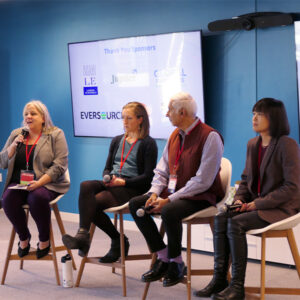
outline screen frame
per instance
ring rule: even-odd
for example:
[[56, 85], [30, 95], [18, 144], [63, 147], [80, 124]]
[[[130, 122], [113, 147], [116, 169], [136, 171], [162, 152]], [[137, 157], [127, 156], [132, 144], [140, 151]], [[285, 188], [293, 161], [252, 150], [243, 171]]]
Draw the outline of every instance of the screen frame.
[[[133, 38], [146, 37], [154, 36], [177, 33], [182, 33], [199, 32], [200, 36], [200, 47], [201, 61], [200, 61], [202, 76], [202, 94], [203, 104], [202, 102], [203, 110], [203, 120], [201, 119], [202, 122], [205, 123], [205, 94], [204, 87], [203, 64], [203, 34], [202, 29], [192, 29], [194, 30], [176, 31], [168, 32], [164, 32], [152, 34], [148, 34], [128, 36], [124, 36], [109, 38], [93, 40], [84, 41], [76, 42], [69, 42], [67, 45], [68, 53], [69, 75], [71, 95], [72, 112], [73, 132], [73, 137], [86, 138], [112, 138], [115, 136], [101, 136], [77, 135], [75, 133], [75, 126], [74, 113], [73, 106], [74, 108], [73, 99], [73, 94], [71, 74], [71, 68], [70, 49], [70, 45], [77, 44], [81, 44], [97, 42], [106, 41], [111, 41], [119, 39]], [[161, 138], [154, 138], [157, 140], [165, 140], [169, 139]], [[171, 130], [170, 136], [172, 132]]]

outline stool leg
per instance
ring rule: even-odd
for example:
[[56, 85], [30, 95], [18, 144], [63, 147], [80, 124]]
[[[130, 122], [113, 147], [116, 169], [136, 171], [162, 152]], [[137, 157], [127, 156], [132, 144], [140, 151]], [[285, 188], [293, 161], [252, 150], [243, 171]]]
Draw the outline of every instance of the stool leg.
[[52, 221], [50, 224], [50, 243], [52, 254], [52, 258], [54, 266], [55, 273], [56, 277], [57, 285], [60, 285], [60, 279], [58, 270], [58, 266], [57, 261], [56, 252], [54, 238], [52, 225]]
[[187, 296], [188, 300], [192, 299], [191, 298], [191, 225], [188, 221], [187, 226], [187, 250], [186, 248], [187, 260]]
[[261, 249], [261, 292], [261, 298], [259, 299], [264, 300], [265, 298], [265, 260], [266, 242], [266, 234], [264, 233], [262, 233], [261, 244], [262, 242]]
[[[25, 208], [26, 214], [26, 223], [28, 227], [29, 212], [29, 209], [27, 208]], [[20, 269], [23, 269], [24, 260], [22, 259], [20, 259]]]
[[[75, 287], [78, 287], [80, 283], [83, 272], [86, 262], [88, 258], [88, 252], [84, 258], [82, 258], [80, 266], [77, 277], [75, 284]], [[90, 244], [92, 241], [95, 230], [96, 227], [94, 223], [92, 223], [90, 229]]]
[[124, 235], [123, 218], [123, 214], [121, 211], [119, 214], [120, 233], [121, 254], [122, 276], [123, 292], [123, 296], [126, 297], [126, 292], [127, 294], [126, 287], [126, 277], [125, 260], [125, 252]]
[[[142, 300], [145, 300], [147, 297], [148, 291], [150, 286], [150, 282], [146, 282], [142, 298]], [[151, 267], [150, 267], [151, 269], [153, 265], [157, 258], [157, 257], [156, 253], [153, 253], [152, 256], [151, 263]]]
[[12, 250], [15, 238], [16, 233], [13, 227], [12, 228], [11, 234], [10, 236], [9, 243], [7, 251], [7, 255], [6, 256], [4, 268], [2, 276], [1, 285], [4, 285], [8, 268], [9, 263]]
[[[118, 229], [118, 221], [117, 223], [118, 219], [118, 213], [114, 213], [114, 225], [116, 229], [117, 231]], [[115, 273], [115, 267], [112, 267], [112, 273]]]
[[[142, 295], [142, 300], [145, 300], [147, 296], [150, 285], [151, 282], [147, 282], [145, 285], [143, 296]], [[162, 237], [164, 237], [165, 231], [165, 229], [162, 222], [161, 221], [160, 230], [161, 231], [159, 231]], [[153, 265], [157, 257], [158, 256], [154, 253], [152, 256], [150, 268], [152, 268]]]
[[287, 236], [290, 247], [295, 264], [297, 272], [300, 280], [300, 258], [297, 246], [295, 239], [294, 234], [292, 229], [289, 229], [287, 233]]
[[[62, 236], [67, 233], [66, 232], [61, 218], [61, 217], [57, 204], [58, 203], [55, 203], [51, 205], [51, 207], [55, 215], [58, 226]], [[71, 256], [73, 269], [76, 270], [76, 266], [72, 252], [70, 249], [66, 248], [67, 251], [70, 256]]]

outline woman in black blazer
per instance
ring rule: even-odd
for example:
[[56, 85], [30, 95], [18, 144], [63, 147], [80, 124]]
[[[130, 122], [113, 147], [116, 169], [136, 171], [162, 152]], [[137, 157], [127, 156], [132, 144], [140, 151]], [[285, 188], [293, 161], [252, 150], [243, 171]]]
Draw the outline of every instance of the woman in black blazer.
[[[157, 157], [157, 146], [155, 140], [149, 136], [149, 120], [147, 112], [143, 104], [136, 102], [130, 102], [123, 107], [122, 114], [125, 134], [115, 137], [112, 141], [110, 146], [109, 153], [103, 173], [103, 180], [91, 180], [82, 182], [80, 186], [79, 203], [80, 222], [78, 231], [75, 237], [68, 235], [63, 235], [63, 243], [70, 249], [79, 249], [79, 256], [85, 256], [90, 248], [89, 233], [90, 225], [93, 223], [107, 234], [111, 239], [111, 248], [107, 254], [98, 260], [103, 263], [111, 263], [117, 261], [120, 256], [120, 235], [112, 223], [108, 215], [103, 212], [107, 208], [121, 205], [127, 202], [133, 197], [145, 193], [150, 187], [154, 169], [156, 165]], [[125, 236], [125, 255], [128, 255], [129, 245], [128, 238]]]
[[[199, 297], [210, 297], [214, 300], [240, 300], [245, 299], [244, 284], [247, 260], [247, 250], [246, 231], [253, 229], [258, 229], [296, 214], [300, 209], [299, 205], [300, 193], [300, 155], [299, 146], [296, 141], [288, 137], [289, 131], [289, 125], [283, 102], [270, 98], [263, 98], [254, 105], [252, 122], [254, 131], [260, 135], [248, 141], [246, 163], [242, 176], [242, 180], [236, 193], [233, 203], [242, 206], [235, 210], [220, 214], [215, 217], [214, 228], [214, 276], [210, 283], [203, 289], [194, 294]], [[232, 258], [232, 279], [228, 286], [227, 277], [229, 254]]]

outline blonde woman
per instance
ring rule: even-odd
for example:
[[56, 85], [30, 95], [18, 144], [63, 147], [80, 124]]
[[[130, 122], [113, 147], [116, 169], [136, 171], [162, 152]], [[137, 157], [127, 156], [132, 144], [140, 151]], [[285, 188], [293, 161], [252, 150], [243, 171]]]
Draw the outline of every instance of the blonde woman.
[[[31, 235], [27, 225], [25, 213], [22, 207], [25, 203], [29, 205], [29, 210], [37, 226], [39, 234], [39, 240], [36, 253], [37, 258], [41, 258], [48, 254], [50, 247], [49, 237], [50, 227], [50, 212], [49, 202], [56, 198], [59, 194], [68, 192], [69, 186], [69, 181], [65, 178], [65, 173], [68, 167], [68, 149], [65, 136], [62, 130], [54, 126], [47, 108], [41, 101], [33, 100], [26, 104], [23, 111], [23, 123], [24, 127], [13, 130], [0, 154], [0, 167], [8, 170], [2, 198], [2, 205], [6, 215], [13, 225], [15, 230], [19, 237], [18, 256], [23, 257], [29, 253]], [[10, 189], [20, 183], [24, 185], [23, 189]]]

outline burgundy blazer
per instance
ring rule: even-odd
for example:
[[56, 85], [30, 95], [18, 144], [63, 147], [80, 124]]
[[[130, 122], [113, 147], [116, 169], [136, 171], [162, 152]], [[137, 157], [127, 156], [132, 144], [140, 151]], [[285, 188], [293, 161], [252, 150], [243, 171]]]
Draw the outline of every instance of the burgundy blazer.
[[252, 139], [248, 142], [247, 149], [246, 165], [242, 175], [242, 180], [234, 199], [239, 199], [245, 202], [249, 202], [254, 201], [260, 217], [267, 222], [272, 223], [279, 221], [295, 214], [300, 211], [300, 148], [296, 141], [286, 135], [279, 138], [272, 138], [263, 158], [260, 169], [261, 187], [261, 192], [259, 196], [257, 192], [258, 164], [258, 148], [262, 138], [259, 136]]

